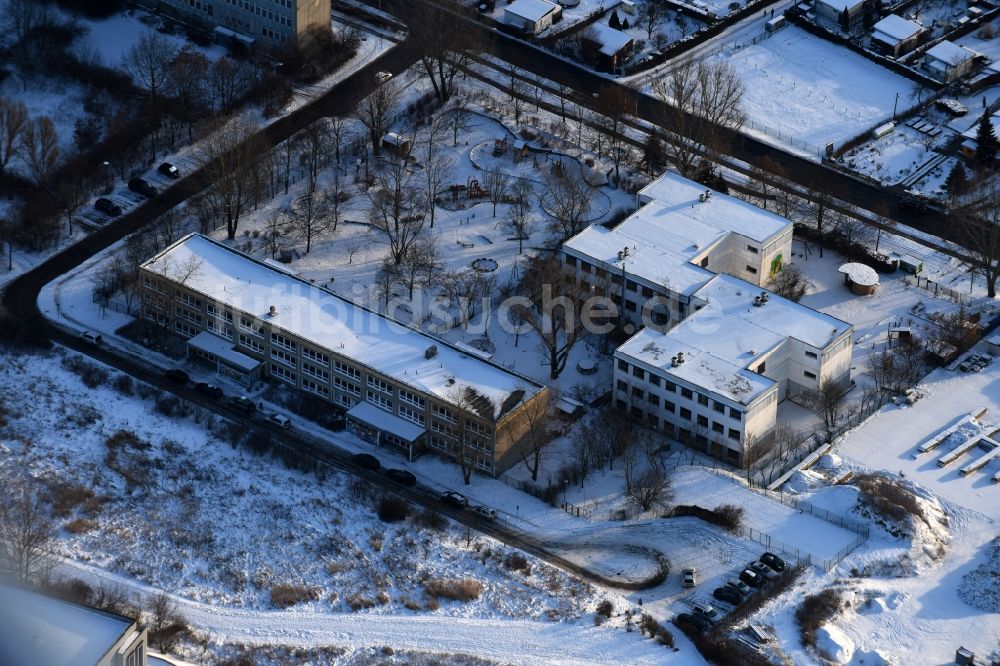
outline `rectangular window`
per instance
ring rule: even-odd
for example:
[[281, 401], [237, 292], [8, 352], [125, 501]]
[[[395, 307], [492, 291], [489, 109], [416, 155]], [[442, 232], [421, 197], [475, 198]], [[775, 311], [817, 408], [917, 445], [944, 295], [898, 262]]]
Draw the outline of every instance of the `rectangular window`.
[[675, 411], [675, 405], [673, 402], [667, 401], [665, 400], [663, 404], [664, 408], [667, 412], [674, 413]]
[[188, 337], [186, 338], [194, 337], [199, 331], [190, 326], [182, 321], [175, 321], [175, 331], [183, 337]]
[[392, 411], [392, 403], [391, 399], [375, 391], [369, 390], [366, 393], [366, 401], [388, 411]]
[[627, 362], [623, 360], [619, 359], [617, 362], [617, 368], [622, 371], [628, 371], [629, 366]]
[[260, 341], [246, 334], [239, 334], [239, 344], [241, 346], [258, 353], [263, 353], [263, 347]]
[[210, 317], [217, 317], [231, 323], [233, 322], [233, 317], [232, 313], [213, 305], [209, 304], [206, 309], [207, 313]]
[[751, 245], [748, 245], [747, 248], [748, 251], [754, 254], [758, 254], [758, 248], [755, 247]]
[[606, 279], [607, 275], [607, 271], [603, 268], [597, 266], [594, 275], [599, 279]]
[[573, 267], [577, 267], [577, 261], [576, 257], [572, 256], [566, 255], [565, 260], [566, 265]]
[[738, 421], [742, 420], [742, 412], [736, 409], [731, 407], [729, 410], [729, 414], [730, 418]]
[[293, 340], [278, 333], [271, 332], [271, 344], [281, 347], [290, 351], [295, 352], [297, 347]]
[[329, 389], [325, 386], [318, 383], [310, 379], [303, 378], [301, 383], [303, 390], [325, 398], [329, 398]]
[[388, 394], [393, 394], [393, 386], [387, 382], [370, 375], [367, 377], [367, 386]]
[[334, 370], [339, 373], [357, 380], [361, 380], [362, 373], [357, 369], [340, 361], [335, 361]]
[[756, 268], [752, 266], [748, 265], [746, 267], [746, 271], [751, 274], [757, 274], [758, 272]]
[[304, 361], [301, 368], [303, 374], [307, 375], [320, 380], [325, 383], [329, 383], [330, 375], [328, 371], [320, 367]]
[[638, 284], [631, 280], [626, 280], [626, 289], [633, 292], [638, 292]]
[[636, 303], [630, 300], [625, 300], [625, 307], [626, 311], [634, 313], [638, 311], [638, 307]]
[[818, 357], [817, 353], [809, 351], [805, 351], [805, 356], [812, 359], [817, 359]]
[[399, 389], [398, 396], [400, 401], [410, 404], [422, 410], [425, 408], [425, 400], [414, 393], [404, 389]]
[[202, 301], [186, 293], [180, 293], [178, 298], [182, 303], [190, 307], [201, 310], [202, 306]]
[[619, 379], [616, 384], [618, 389], [619, 390], [623, 391], [627, 391], [628, 387], [627, 383], [623, 380]]
[[336, 394], [334, 401], [339, 404], [347, 408], [353, 407], [356, 401], [351, 397], [346, 395], [340, 394]]
[[703, 415], [697, 415], [697, 424], [700, 426], [704, 427], [708, 427], [708, 418]]
[[239, 325], [240, 329], [248, 332], [258, 337], [263, 337], [263, 328], [256, 326], [252, 320], [241, 316]]
[[804, 376], [811, 379], [816, 379], [816, 374], [812, 372], [808, 371], [804, 371]]
[[648, 379], [649, 383], [653, 386], [659, 387], [661, 383], [661, 378], [657, 375], [650, 373]]
[[687, 388], [683, 387], [681, 387], [681, 394], [683, 398], [689, 399], [689, 400], [693, 398], [693, 394], [691, 390]]
[[471, 421], [465, 421], [464, 426], [466, 431], [467, 431], [481, 435], [485, 437], [490, 437], [492, 434], [492, 429], [485, 426], [477, 422]]
[[738, 441], [740, 440], [740, 431], [733, 429], [728, 429], [728, 438]]
[[330, 361], [330, 357], [325, 354], [303, 346], [301, 350], [301, 355], [305, 358], [324, 367], [329, 367]]
[[592, 265], [585, 261], [582, 261], [580, 267], [582, 271], [583, 272], [589, 274], [592, 272]]
[[457, 423], [457, 419], [452, 411], [442, 406], [438, 405], [434, 405], [433, 410], [434, 415], [452, 423]]
[[647, 401], [651, 404], [655, 406], [659, 406], [659, 396], [652, 393], [647, 393]]
[[270, 373], [272, 377], [275, 377], [291, 385], [296, 385], [296, 377], [295, 373], [284, 366], [272, 362], [270, 365]]
[[400, 404], [398, 411], [399, 416], [422, 426], [424, 425], [424, 418], [423, 413], [406, 406]]
[[712, 428], [713, 432], [719, 433], [723, 433], [725, 429], [724, 430], [724, 426], [721, 424], [716, 422], [712, 422]]
[[637, 378], [643, 379], [645, 374], [643, 369], [636, 366], [632, 367], [632, 375]]
[[297, 361], [294, 355], [279, 349], [272, 348], [270, 351], [271, 358], [294, 368], [297, 366]]
[[457, 435], [455, 430], [437, 421], [432, 421], [432, 431], [439, 434], [447, 436], [451, 438], [456, 438]]
[[708, 402], [708, 397], [702, 394], [698, 394], [697, 396], [697, 400], [698, 404], [705, 406], [707, 406], [709, 401]]
[[217, 335], [230, 341], [233, 341], [233, 330], [231, 326], [227, 326], [224, 322], [214, 319], [210, 319], [207, 326], [209, 330]]
[[691, 420], [692, 413], [690, 409], [684, 408], [682, 407], [680, 410], [680, 417], [687, 420]]
[[361, 388], [357, 385], [347, 381], [339, 377], [334, 377], [334, 386], [338, 389], [359, 397], [361, 394]]
[[640, 399], [643, 395], [643, 390], [641, 387], [633, 386], [631, 390], [632, 395]]
[[725, 406], [717, 401], [716, 400], [713, 404], [713, 408], [715, 412], [721, 413], [725, 414]]
[[672, 382], [668, 380], [664, 380], [664, 386], [665, 390], [672, 393], [676, 391], [676, 385]]

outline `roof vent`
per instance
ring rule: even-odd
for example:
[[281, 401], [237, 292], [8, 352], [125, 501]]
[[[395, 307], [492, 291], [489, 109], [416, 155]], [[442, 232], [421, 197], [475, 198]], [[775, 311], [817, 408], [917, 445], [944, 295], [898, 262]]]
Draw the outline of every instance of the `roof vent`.
[[753, 302], [753, 306], [756, 307], [761, 307], [763, 304], [761, 297], [759, 295], [754, 297]]
[[436, 345], [430, 345], [425, 351], [425, 359], [431, 359], [437, 356], [438, 350]]
[[455, 380], [456, 381], [454, 377], [448, 377], [446, 383], [447, 386], [451, 386], [455, 384]]
[[760, 296], [762, 303], [766, 303], [768, 300], [768, 294], [766, 291], [762, 291], [760, 295]]
[[277, 307], [275, 305], [271, 305], [269, 308], [269, 316], [273, 317], [277, 315], [278, 313]]
[[671, 367], [677, 367], [678, 365], [678, 361], [677, 356], [673, 356], [672, 358], [671, 356]]

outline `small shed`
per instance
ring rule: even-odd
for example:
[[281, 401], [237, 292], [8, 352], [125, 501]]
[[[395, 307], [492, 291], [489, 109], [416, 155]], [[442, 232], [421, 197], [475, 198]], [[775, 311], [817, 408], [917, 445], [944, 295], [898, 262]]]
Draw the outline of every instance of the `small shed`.
[[879, 282], [879, 278], [877, 272], [872, 268], [863, 264], [854, 262], [850, 262], [842, 265], [838, 271], [844, 275], [844, 282], [851, 290], [855, 295], [870, 295], [875, 293]]
[[528, 155], [529, 151], [527, 144], [524, 140], [519, 139], [514, 142], [513, 149], [513, 153], [514, 161], [517, 162], [524, 158]]
[[910, 255], [903, 255], [898, 258], [898, 266], [900, 270], [916, 275], [923, 271], [923, 265], [922, 261]]
[[989, 353], [994, 356], [1000, 357], [1000, 333], [995, 333], [985, 340]]
[[894, 14], [890, 14], [878, 22], [873, 26], [869, 46], [874, 51], [890, 57], [897, 57], [909, 52], [919, 44], [926, 32], [922, 25]]
[[403, 156], [408, 156], [411, 149], [411, 141], [399, 134], [391, 131], [382, 138], [382, 147], [387, 151], [393, 154]]
[[949, 82], [963, 77], [971, 73], [979, 53], [950, 41], [945, 40], [928, 49], [925, 55], [923, 66], [929, 72], [931, 76], [943, 82]]
[[501, 134], [495, 138], [494, 143], [493, 156], [498, 157], [502, 155], [506, 152], [508, 145], [508, 136], [505, 134]]

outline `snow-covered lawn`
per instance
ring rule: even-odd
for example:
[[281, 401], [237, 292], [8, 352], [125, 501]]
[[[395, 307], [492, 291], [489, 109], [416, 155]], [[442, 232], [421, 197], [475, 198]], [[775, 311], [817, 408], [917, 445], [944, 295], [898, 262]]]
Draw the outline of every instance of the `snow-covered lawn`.
[[719, 54], [714, 57], [731, 64], [738, 72], [745, 86], [743, 106], [748, 115], [747, 130], [761, 132], [775, 140], [793, 139], [821, 149], [828, 141], [838, 145], [850, 138], [891, 118], [897, 93], [899, 97], [899, 108], [908, 108], [914, 101], [915, 84], [846, 49], [808, 33], [793, 25], [774, 33], [772, 37], [733, 54]]
[[[86, 34], [74, 45], [81, 54], [97, 53], [102, 64], [114, 68], [119, 67], [130, 50], [135, 46], [146, 31], [153, 30], [161, 19], [145, 11], [131, 9], [100, 20], [79, 17], [75, 18], [86, 30]], [[198, 46], [185, 38], [183, 26], [176, 25], [175, 34], [164, 34], [163, 38], [178, 49], [185, 47], [201, 52], [212, 60], [216, 60], [227, 54], [227, 49], [221, 45], [213, 44], [206, 47]]]

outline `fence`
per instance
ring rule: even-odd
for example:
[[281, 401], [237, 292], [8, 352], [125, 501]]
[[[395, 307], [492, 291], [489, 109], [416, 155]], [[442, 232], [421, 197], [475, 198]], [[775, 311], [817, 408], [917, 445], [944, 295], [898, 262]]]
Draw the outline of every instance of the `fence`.
[[792, 136], [778, 129], [747, 119], [742, 126], [744, 130], [749, 129], [763, 134], [778, 140], [786, 144], [800, 149], [821, 157], [825, 154], [825, 149]]
[[966, 305], [970, 302], [971, 298], [969, 294], [964, 294], [953, 289], [943, 286], [932, 280], [918, 276], [905, 276], [906, 283], [931, 292], [936, 297], [943, 297], [961, 305]]
[[92, 292], [92, 302], [98, 304], [103, 309], [110, 310], [114, 312], [132, 316], [133, 314], [132, 310], [123, 303], [104, 297], [102, 297], [96, 290]]

